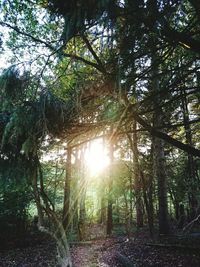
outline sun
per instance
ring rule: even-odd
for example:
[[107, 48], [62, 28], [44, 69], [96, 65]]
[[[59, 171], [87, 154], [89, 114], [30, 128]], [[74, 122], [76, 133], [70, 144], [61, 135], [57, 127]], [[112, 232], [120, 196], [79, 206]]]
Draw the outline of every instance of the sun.
[[103, 143], [103, 139], [98, 139], [90, 142], [90, 144], [88, 148], [85, 152], [84, 159], [85, 157], [85, 163], [89, 173], [92, 176], [98, 175], [104, 169], [109, 165], [110, 161], [108, 156], [108, 152], [104, 144]]

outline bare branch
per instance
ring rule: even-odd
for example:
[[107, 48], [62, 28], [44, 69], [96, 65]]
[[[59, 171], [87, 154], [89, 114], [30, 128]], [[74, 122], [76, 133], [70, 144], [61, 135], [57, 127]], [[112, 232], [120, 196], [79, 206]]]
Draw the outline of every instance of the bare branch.
[[91, 53], [101, 69], [103, 73], [106, 73], [106, 70], [102, 63], [100, 59], [97, 55], [89, 41], [86, 36], [82, 35], [84, 36], [81, 36], [83, 40], [87, 46], [87, 47]]
[[56, 49], [50, 44], [45, 41], [34, 36], [28, 33], [21, 30], [16, 26], [11, 25], [5, 22], [0, 21], [0, 24], [1, 26], [5, 26], [11, 29], [24, 36], [28, 37], [33, 40], [33, 41], [44, 45], [48, 48], [53, 51], [56, 51]]

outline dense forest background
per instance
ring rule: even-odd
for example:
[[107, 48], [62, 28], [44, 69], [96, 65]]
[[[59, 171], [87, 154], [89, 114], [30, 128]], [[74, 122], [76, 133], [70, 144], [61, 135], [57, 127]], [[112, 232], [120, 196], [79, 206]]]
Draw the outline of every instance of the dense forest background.
[[200, 3], [194, 0], [101, 0], [97, 1], [93, 0], [0, 0], [0, 7], [0, 135], [0, 234], [2, 247], [9, 246], [9, 239], [20, 238], [26, 233], [38, 229], [52, 236], [56, 241], [61, 266], [72, 266], [69, 246], [69, 242], [82, 241], [123, 233], [129, 238], [140, 229], [147, 229], [152, 240], [177, 234], [184, 236], [192, 233], [199, 237], [200, 201], [200, 26]]

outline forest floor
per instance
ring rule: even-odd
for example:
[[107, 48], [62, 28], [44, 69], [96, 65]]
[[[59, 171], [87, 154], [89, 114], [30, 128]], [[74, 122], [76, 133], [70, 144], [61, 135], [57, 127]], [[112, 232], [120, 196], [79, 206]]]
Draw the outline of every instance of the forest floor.
[[[200, 255], [199, 250], [192, 250], [183, 248], [169, 247], [162, 247], [152, 246], [147, 243], [146, 244], [147, 238], [141, 234], [135, 238], [131, 238], [129, 241], [126, 237], [116, 237], [93, 241], [90, 245], [83, 246], [81, 245], [72, 247], [72, 255], [74, 266], [75, 267], [142, 267], [200, 267]], [[128, 262], [127, 264], [126, 259]]]
[[[71, 252], [73, 264], [74, 267], [130, 267], [128, 266], [137, 267], [200, 267], [200, 254], [198, 250], [193, 250], [184, 248], [168, 247], [162, 247], [152, 246], [148, 243], [149, 241], [148, 236], [143, 232], [142, 232], [134, 236], [134, 235], [128, 240], [126, 236], [121, 236], [92, 240], [89, 242], [77, 243], [71, 244]], [[25, 243], [21, 244], [18, 248], [12, 245], [12, 249], [4, 248], [0, 247], [0, 267], [56, 267], [56, 247], [54, 242], [46, 236], [42, 236], [29, 239], [27, 238]], [[121, 263], [121, 259], [124, 261], [128, 260], [129, 262], [124, 265]]]

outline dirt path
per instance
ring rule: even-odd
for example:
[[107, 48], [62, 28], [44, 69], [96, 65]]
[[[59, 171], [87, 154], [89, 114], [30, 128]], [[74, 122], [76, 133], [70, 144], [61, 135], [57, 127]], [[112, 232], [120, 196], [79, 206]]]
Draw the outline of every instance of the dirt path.
[[74, 264], [73, 267], [109, 267], [109, 265], [105, 263], [101, 257], [102, 255], [103, 248], [105, 241], [106, 240], [101, 240], [103, 241], [93, 241], [91, 244], [87, 245], [77, 245], [72, 247], [71, 250], [72, 257], [73, 263]]
[[132, 239], [131, 241], [127, 241], [125, 237], [123, 238], [111, 238], [98, 241], [93, 241], [91, 245], [83, 246], [74, 246], [72, 249], [72, 256], [74, 267], [122, 267], [122, 266], [117, 255], [121, 255], [125, 256], [132, 265], [130, 266], [143, 267], [200, 267], [200, 256], [199, 251], [193, 251], [183, 250], [172, 248], [159, 248], [150, 246], [145, 244], [143, 239]]

